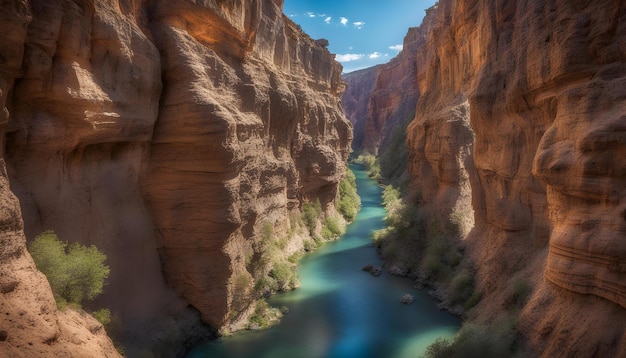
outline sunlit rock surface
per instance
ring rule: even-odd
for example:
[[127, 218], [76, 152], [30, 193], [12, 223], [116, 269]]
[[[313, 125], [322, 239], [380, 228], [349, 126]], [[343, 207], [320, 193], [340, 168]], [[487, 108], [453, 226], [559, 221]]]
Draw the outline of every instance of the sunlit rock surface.
[[[234, 308], [233, 276], [248, 275], [245, 259], [257, 242], [261, 226], [268, 222], [280, 230], [290, 228], [289, 216], [305, 202], [318, 200], [324, 205], [332, 206], [352, 140], [352, 130], [339, 103], [344, 88], [340, 66], [326, 48], [318, 45], [282, 14], [282, 1], [143, 1], [125, 0], [53, 2], [36, 0], [2, 3], [0, 28], [5, 29], [0, 45], [1, 150], [7, 164], [11, 188], [20, 201], [28, 239], [50, 228], [63, 240], [96, 245], [107, 254], [112, 276], [100, 302], [121, 315], [130, 340], [141, 346], [142, 339], [167, 341], [166, 334], [196, 328], [194, 308], [212, 328], [235, 329], [233, 310], [243, 311], [254, 297], [250, 296]], [[167, 329], [164, 320], [172, 329], [155, 335], [151, 330]], [[288, 250], [297, 251], [302, 239]]]
[[[475, 323], [494, 321], [503, 312], [507, 295], [516, 281], [528, 282], [534, 289], [519, 317], [519, 328], [533, 352], [546, 356], [617, 356], [626, 354], [626, 337], [623, 324], [626, 318], [626, 127], [626, 8], [622, 2], [556, 1], [543, 2], [523, 1], [443, 0], [427, 13], [423, 44], [416, 49], [416, 70], [419, 95], [415, 117], [407, 130], [412, 188], [422, 194], [422, 209], [430, 212], [434, 217], [459, 224], [461, 236], [477, 269], [477, 287], [484, 295], [476, 310]], [[366, 131], [364, 143], [378, 140], [378, 134]]]

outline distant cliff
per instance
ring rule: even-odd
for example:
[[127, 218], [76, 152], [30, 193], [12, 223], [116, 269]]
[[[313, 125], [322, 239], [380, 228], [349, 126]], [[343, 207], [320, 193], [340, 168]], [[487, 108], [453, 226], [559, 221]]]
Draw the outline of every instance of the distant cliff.
[[[623, 323], [626, 319], [626, 206], [626, 5], [621, 0], [607, 2], [443, 0], [427, 14], [422, 44], [415, 48], [418, 98], [414, 119], [406, 131], [412, 191], [420, 193], [420, 209], [434, 218], [458, 224], [458, 239], [476, 269], [476, 289], [483, 297], [472, 311], [471, 322], [495, 322], [509, 304], [512, 287], [521, 281], [531, 292], [519, 312], [517, 327], [531, 351], [541, 356], [620, 356], [626, 354], [626, 336]], [[366, 129], [364, 143], [379, 143], [380, 133]], [[372, 105], [373, 96], [367, 109], [373, 118], [386, 118], [388, 110], [384, 107], [379, 114]]]
[[416, 82], [418, 65], [416, 61], [418, 51], [424, 44], [424, 34], [428, 28], [428, 24], [424, 23], [421, 28], [410, 28], [404, 40], [403, 50], [388, 63], [374, 67], [350, 73], [344, 75], [347, 86], [342, 98], [346, 113], [354, 127], [354, 139], [353, 148], [358, 151], [364, 151], [375, 154], [388, 145], [386, 141], [390, 136], [393, 129], [412, 118], [419, 95], [419, 89]]
[[4, 35], [0, 43], [0, 150], [7, 164], [11, 190], [19, 198], [28, 239], [49, 228], [65, 241], [95, 244], [107, 254], [112, 273], [101, 303], [120, 313], [130, 341], [142, 346], [142, 339], [165, 342], [178, 331], [192, 332], [196, 319], [190, 304], [214, 329], [237, 329], [253, 307], [255, 282], [249, 267], [251, 258], [261, 250], [261, 228], [269, 224], [278, 232], [296, 232], [284, 255], [300, 250], [308, 234], [297, 217], [302, 204], [318, 201], [332, 211], [339, 181], [343, 177], [353, 133], [339, 102], [344, 88], [340, 66], [326, 48], [318, 45], [282, 14], [282, 0], [227, 1], [153, 0], [61, 1], [24, 0], [2, 3], [0, 27]]

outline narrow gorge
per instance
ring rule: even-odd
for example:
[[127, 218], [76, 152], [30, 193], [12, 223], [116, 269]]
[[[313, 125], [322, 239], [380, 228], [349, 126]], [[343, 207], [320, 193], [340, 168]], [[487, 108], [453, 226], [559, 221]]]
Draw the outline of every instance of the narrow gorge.
[[[10, 0], [0, 2], [0, 259], [0, 357], [54, 357], [178, 356], [198, 341], [245, 329], [267, 295], [294, 288], [297, 256], [327, 238], [328, 224], [344, 226], [339, 198], [350, 152], [378, 157], [381, 182], [394, 185], [403, 197], [388, 213], [388, 228], [373, 235], [388, 272], [410, 277], [443, 301], [440, 306], [464, 317], [460, 337], [470, 337], [470, 330], [507, 331], [508, 346], [529, 357], [626, 357], [626, 1], [441, 0], [428, 10], [421, 26], [408, 29], [402, 51], [388, 63], [342, 75], [342, 67], [324, 39], [313, 39], [283, 13], [283, 0]], [[58, 309], [53, 292], [27, 250], [27, 243], [48, 229], [67, 242], [95, 245], [105, 253], [111, 270], [104, 293], [84, 309]], [[107, 336], [104, 326], [86, 312], [105, 306], [116, 316]], [[291, 275], [278, 281], [278, 269]]]

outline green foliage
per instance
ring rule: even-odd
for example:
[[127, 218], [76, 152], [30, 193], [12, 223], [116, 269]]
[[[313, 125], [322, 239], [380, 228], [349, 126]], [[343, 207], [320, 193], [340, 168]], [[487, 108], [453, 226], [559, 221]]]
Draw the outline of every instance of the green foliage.
[[313, 235], [318, 221], [321, 216], [322, 212], [321, 205], [318, 199], [316, 201], [304, 204], [302, 208], [302, 219], [305, 225], [308, 229], [310, 234]]
[[337, 209], [347, 221], [353, 221], [355, 218], [360, 208], [361, 204], [360, 198], [358, 195], [356, 185], [356, 178], [353, 172], [349, 169], [348, 169], [344, 178], [340, 183], [338, 192]]
[[[297, 276], [297, 256], [285, 257], [284, 251], [288, 243], [288, 237], [284, 236], [276, 236], [272, 224], [268, 222], [263, 224], [260, 235], [260, 243], [257, 248], [255, 253], [251, 259], [248, 269], [255, 281], [253, 288], [257, 297], [264, 297], [281, 290], [287, 290], [295, 288], [299, 284]], [[247, 288], [253, 283], [236, 279], [234, 288], [243, 301], [247, 302], [248, 293]], [[238, 287], [244, 288], [237, 291]], [[245, 274], [245, 278], [250, 279]]]
[[325, 221], [321, 233], [323, 239], [327, 240], [331, 240], [340, 237], [342, 233], [342, 229], [337, 219], [333, 217], [328, 217]]
[[46, 231], [38, 236], [27, 246], [39, 270], [45, 274], [48, 279], [57, 302], [62, 304], [66, 302], [80, 305], [85, 301], [92, 300], [102, 293], [106, 278], [108, 278], [110, 271], [109, 267], [105, 265], [106, 255], [101, 252], [93, 245], [87, 247], [76, 243], [70, 244], [60, 241], [54, 232]]
[[470, 298], [474, 293], [474, 284], [475, 284], [473, 275], [466, 270], [461, 270], [452, 280], [450, 286], [449, 295], [449, 299], [452, 304], [462, 303], [465, 304]]
[[445, 357], [462, 358], [471, 358], [475, 357], [494, 358], [518, 356], [524, 355], [517, 343], [515, 325], [511, 320], [505, 320], [496, 324], [487, 326], [486, 325], [464, 324], [460, 331], [456, 336], [453, 342], [443, 339], [438, 339], [428, 347], [424, 357], [431, 358]]
[[431, 358], [447, 358], [452, 357], [454, 353], [451, 340], [446, 339], [440, 337], [433, 343], [428, 347], [424, 356], [422, 357]]
[[359, 164], [364, 166], [369, 177], [378, 180], [382, 180], [381, 173], [381, 168], [379, 163], [375, 156], [368, 153], [359, 155], [355, 160], [354, 158], [354, 163]]
[[278, 321], [283, 314], [281, 309], [279, 309], [272, 307], [264, 300], [258, 300], [256, 304], [255, 312], [249, 317], [249, 329], [261, 329], [266, 328]]
[[275, 279], [279, 290], [286, 290], [291, 289], [297, 286], [298, 280], [296, 274], [296, 266], [287, 261], [283, 260], [279, 260], [275, 262], [270, 272], [270, 277]]
[[232, 303], [233, 307], [231, 313], [235, 316], [242, 310], [246, 307], [247, 303], [252, 284], [252, 280], [250, 276], [246, 273], [238, 273], [233, 277], [231, 282], [233, 293], [232, 295], [233, 299]]
[[91, 313], [92, 316], [106, 327], [107, 326], [111, 323], [112, 319], [111, 313], [109, 309], [104, 308], [95, 311]]

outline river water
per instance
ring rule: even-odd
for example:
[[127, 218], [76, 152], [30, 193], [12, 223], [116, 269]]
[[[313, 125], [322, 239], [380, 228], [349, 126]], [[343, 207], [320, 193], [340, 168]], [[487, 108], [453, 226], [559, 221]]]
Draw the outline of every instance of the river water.
[[[358, 166], [351, 166], [357, 178], [357, 189], [362, 201], [362, 208], [355, 221], [350, 225], [342, 238], [302, 257], [299, 273], [301, 287], [293, 291], [276, 295], [269, 300], [270, 305], [278, 307], [286, 306], [289, 310], [279, 324], [262, 331], [244, 331], [219, 340], [200, 344], [187, 354], [188, 358], [228, 357], [239, 358], [310, 358], [325, 357], [392, 358], [419, 357], [428, 345], [440, 337], [453, 337], [460, 327], [460, 320], [447, 312], [437, 310], [437, 300], [416, 289], [412, 280], [393, 276], [385, 272], [377, 278], [360, 269], [370, 263], [377, 266], [382, 264], [370, 239], [371, 231], [384, 227], [385, 211], [381, 202], [381, 188]], [[400, 304], [400, 298], [408, 292], [416, 298], [412, 305]]]

